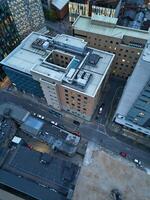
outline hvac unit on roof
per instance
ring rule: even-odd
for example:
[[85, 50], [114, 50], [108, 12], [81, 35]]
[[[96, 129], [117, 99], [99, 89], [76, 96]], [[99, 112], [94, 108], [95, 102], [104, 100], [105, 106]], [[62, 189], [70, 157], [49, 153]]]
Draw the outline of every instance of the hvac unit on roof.
[[88, 58], [88, 63], [94, 65], [95, 66], [98, 62], [101, 57], [102, 59], [102, 57], [94, 53], [91, 53]]

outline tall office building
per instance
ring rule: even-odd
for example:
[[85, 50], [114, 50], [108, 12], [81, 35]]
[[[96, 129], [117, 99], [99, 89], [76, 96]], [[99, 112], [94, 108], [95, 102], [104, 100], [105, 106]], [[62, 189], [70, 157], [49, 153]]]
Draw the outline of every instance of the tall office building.
[[[2, 60], [10, 51], [14, 49], [20, 40], [20, 37], [18, 33], [12, 17], [12, 15], [10, 11], [8, 6], [7, 1], [3, 0], [3, 1], [1, 0], [0, 3], [0, 60]], [[5, 76], [5, 75], [1, 68], [0, 69], [0, 82]]]
[[51, 108], [58, 110], [63, 110], [67, 112], [83, 118], [87, 120], [90, 120], [98, 104], [101, 93], [109, 76], [111, 66], [114, 56], [114, 54], [87, 47], [87, 43], [82, 39], [77, 38], [67, 35], [57, 35], [53, 38], [38, 34], [39, 33], [32, 33], [13, 51], [3, 60], [1, 62], [6, 73], [12, 82], [18, 89], [35, 95], [41, 97], [45, 97], [48, 105]]
[[44, 17], [42, 8], [40, 0], [25, 0], [27, 1], [21, 0], [0, 0], [0, 46], [1, 44], [0, 53], [0, 58], [4, 57], [7, 54], [15, 47], [16, 47], [21, 38], [23, 38], [31, 32], [36, 31], [44, 27]]
[[115, 115], [115, 122], [128, 127], [137, 131], [145, 134], [150, 135], [150, 40], [149, 40], [146, 45], [136, 66], [131, 76], [128, 80], [124, 90]]
[[[44, 17], [42, 8], [40, 0], [25, 0], [27, 1], [21, 0], [0, 0], [0, 47], [1, 45], [0, 52], [0, 60], [1, 60], [16, 47], [21, 40], [22, 39], [31, 32], [33, 31], [37, 31], [42, 28], [45, 27], [44, 22]], [[0, 79], [3, 79], [5, 75], [1, 68], [0, 69]]]
[[146, 42], [150, 36], [150, 32], [142, 30], [134, 29], [128, 27], [118, 26], [117, 23], [118, 18], [114, 18], [94, 15], [90, 18], [81, 16], [74, 22], [73, 26], [73, 30], [74, 36], [83, 38], [84, 40], [88, 42], [89, 46], [106, 51], [113, 53], [116, 55], [112, 65], [112, 74], [119, 77], [127, 79], [131, 74], [137, 62], [144, 47]]

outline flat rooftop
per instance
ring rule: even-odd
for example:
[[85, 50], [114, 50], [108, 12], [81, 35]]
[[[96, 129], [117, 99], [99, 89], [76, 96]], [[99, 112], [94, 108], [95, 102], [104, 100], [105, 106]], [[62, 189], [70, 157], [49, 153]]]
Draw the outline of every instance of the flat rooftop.
[[[28, 74], [32, 76], [34, 80], [40, 81], [39, 77], [47, 81], [51, 79], [62, 84], [80, 91], [85, 94], [93, 97], [96, 93], [107, 73], [114, 57], [114, 54], [99, 50], [87, 47], [87, 43], [82, 39], [76, 38], [72, 36], [61, 34], [63, 35], [57, 35], [53, 38], [33, 32], [26, 38], [22, 41], [20, 45], [11, 52], [6, 58], [1, 61], [1, 64]], [[65, 66], [62, 71], [60, 66], [58, 65], [46, 62], [46, 58], [55, 50], [59, 50], [63, 54], [70, 54], [71, 60], [66, 68]], [[77, 81], [77, 76], [80, 71], [83, 71], [82, 75], [85, 74], [85, 78], [80, 77]], [[90, 59], [94, 63], [95, 53], [98, 58], [96, 63], [93, 64], [87, 61]]]
[[[87, 17], [81, 16], [80, 15], [74, 23], [73, 22], [73, 27], [75, 30], [86, 31], [86, 32], [98, 34], [122, 39], [124, 35], [134, 37], [148, 40], [150, 37], [150, 33], [147, 31], [135, 29], [130, 28], [116, 25], [116, 24], [110, 26], [110, 23], [104, 23], [100, 21], [99, 20], [99, 19], [94, 16], [94, 18]], [[112, 25], [112, 22], [111, 23]]]
[[37, 152], [38, 151], [29, 150], [31, 149], [21, 146], [17, 148], [17, 149], [10, 153], [9, 157], [5, 161], [2, 169], [10, 173], [18, 176], [22, 176], [29, 181], [45, 186], [45, 188], [52, 188], [65, 196], [67, 196], [69, 189], [74, 189], [76, 178], [79, 168], [78, 166], [68, 161], [65, 161], [55, 157], [49, 155], [49, 154]]
[[11, 118], [16, 120], [17, 121], [21, 121], [23, 122], [30, 114], [29, 112], [22, 107], [16, 106], [15, 104], [11, 103], [2, 103], [4, 104], [0, 104], [0, 115], [2, 115], [2, 116], [6, 114], [9, 114], [7, 115], [11, 116]]
[[[66, 198], [60, 194], [56, 192], [55, 191], [55, 190], [47, 188], [44, 187], [39, 185], [36, 183], [23, 178], [21, 178], [16, 175], [1, 169], [0, 170], [0, 183], [1, 185], [9, 187], [17, 191], [34, 198], [38, 200], [46, 200], [50, 198], [52, 200], [66, 200]], [[18, 200], [20, 199], [15, 196], [14, 200]], [[2, 192], [1, 196], [3, 194]]]
[[150, 79], [150, 60], [149, 56], [150, 50], [150, 40], [149, 40], [146, 45], [140, 57], [132, 74], [127, 81], [123, 93], [116, 111], [116, 114], [119, 114], [125, 117], [129, 111], [133, 104], [136, 100], [145, 86], [146, 84]]

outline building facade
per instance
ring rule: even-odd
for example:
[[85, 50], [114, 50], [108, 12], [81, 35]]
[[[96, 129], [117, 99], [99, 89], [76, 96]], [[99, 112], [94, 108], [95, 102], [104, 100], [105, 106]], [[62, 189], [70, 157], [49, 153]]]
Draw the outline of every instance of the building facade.
[[4, 70], [17, 89], [41, 97], [45, 98], [49, 107], [59, 111], [63, 110], [69, 113], [87, 120], [90, 120], [98, 104], [101, 93], [106, 83], [110, 73], [111, 66], [114, 56], [114, 54], [87, 47], [87, 43], [82, 39], [77, 38], [67, 35], [57, 35], [51, 38], [37, 33], [32, 33], [10, 54], [1, 62]]
[[101, 1], [99, 6], [96, 3], [96, 2], [88, 0], [70, 0], [69, 3], [69, 21], [72, 23], [77, 19], [79, 15], [84, 16], [92, 16], [93, 14], [107, 16], [114, 17], [115, 15], [115, 9], [103, 7], [100, 6], [102, 3]]
[[146, 45], [145, 49], [144, 49], [138, 62], [131, 76], [128, 80], [124, 90], [115, 115], [115, 122], [130, 128], [148, 135], [150, 135], [150, 59], [149, 55], [150, 51], [150, 40], [149, 40]]
[[145, 31], [141, 30], [133, 29], [116, 25], [117, 21], [117, 18], [113, 18], [93, 15], [91, 18], [81, 16], [74, 22], [73, 27], [73, 34], [74, 36], [84, 38], [88, 43], [91, 47], [104, 50], [115, 54], [115, 58], [112, 65], [112, 69], [111, 73], [116, 76], [119, 77], [126, 79], [130, 76], [138, 60], [147, 40], [150, 36], [150, 35], [149, 31]]

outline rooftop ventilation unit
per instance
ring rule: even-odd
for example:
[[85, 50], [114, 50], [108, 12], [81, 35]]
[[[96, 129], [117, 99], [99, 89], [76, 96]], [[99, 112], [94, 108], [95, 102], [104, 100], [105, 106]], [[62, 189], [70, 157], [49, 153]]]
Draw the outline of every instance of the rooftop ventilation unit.
[[43, 44], [47, 41], [40, 38], [37, 38], [32, 44], [31, 46], [34, 48], [38, 49], [43, 50]]
[[49, 39], [42, 37], [37, 38], [34, 42], [33, 42], [31, 46], [34, 48], [41, 50], [44, 50], [48, 49], [49, 46], [53, 43], [53, 39]]
[[102, 59], [102, 57], [96, 54], [93, 53], [89, 55], [88, 59], [88, 63], [95, 66], [98, 62], [101, 57]]
[[77, 76], [76, 83], [77, 81], [77, 84], [83, 87], [85, 87], [89, 80], [92, 75], [92, 74], [89, 73], [84, 71], [80, 71]]

